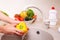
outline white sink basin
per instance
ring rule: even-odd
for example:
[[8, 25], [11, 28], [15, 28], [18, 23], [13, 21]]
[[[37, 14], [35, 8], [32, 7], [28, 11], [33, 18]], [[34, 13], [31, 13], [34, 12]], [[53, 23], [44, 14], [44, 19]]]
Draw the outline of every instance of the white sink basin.
[[28, 33], [27, 37], [25, 38], [28, 40], [53, 40], [52, 34], [51, 36], [49, 33], [36, 28], [31, 28]]

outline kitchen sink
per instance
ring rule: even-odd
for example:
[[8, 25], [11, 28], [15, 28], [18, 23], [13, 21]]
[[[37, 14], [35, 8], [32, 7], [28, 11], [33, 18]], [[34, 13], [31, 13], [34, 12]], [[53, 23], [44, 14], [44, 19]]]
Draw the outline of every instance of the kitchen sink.
[[35, 28], [31, 28], [28, 33], [26, 39], [27, 40], [54, 40], [51, 34], [49, 34], [49, 33], [39, 29]]
[[3, 35], [1, 36], [1, 40], [50, 40], [54, 40], [51, 34], [49, 34], [49, 33], [39, 29], [35, 28], [29, 28], [29, 30], [25, 37], [23, 38], [25, 39], [22, 39], [22, 36], [12, 35]]

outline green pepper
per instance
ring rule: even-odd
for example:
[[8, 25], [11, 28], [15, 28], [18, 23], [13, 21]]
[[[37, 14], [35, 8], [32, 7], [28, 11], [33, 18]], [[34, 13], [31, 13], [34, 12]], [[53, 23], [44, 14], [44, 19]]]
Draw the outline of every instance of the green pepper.
[[32, 9], [28, 9], [27, 12], [28, 17], [33, 17], [34, 15], [34, 13]]
[[25, 20], [26, 21], [32, 20], [34, 18], [30, 17], [26, 17]]

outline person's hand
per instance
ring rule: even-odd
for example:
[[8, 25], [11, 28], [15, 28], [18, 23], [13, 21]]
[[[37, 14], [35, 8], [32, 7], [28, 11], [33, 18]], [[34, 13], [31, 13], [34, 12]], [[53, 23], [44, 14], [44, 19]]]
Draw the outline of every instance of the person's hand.
[[23, 35], [23, 31], [21, 31], [16, 29], [14, 24], [8, 24], [4, 26], [2, 30], [3, 33], [8, 34], [12, 34]]
[[18, 24], [20, 21], [15, 20], [11, 19], [13, 20], [9, 20], [9, 23], [14, 24]]

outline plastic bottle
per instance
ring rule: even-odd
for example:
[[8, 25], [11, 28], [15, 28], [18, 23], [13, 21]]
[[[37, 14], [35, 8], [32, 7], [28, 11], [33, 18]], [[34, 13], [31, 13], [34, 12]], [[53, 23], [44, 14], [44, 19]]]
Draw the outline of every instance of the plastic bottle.
[[56, 12], [54, 5], [53, 7], [52, 5], [51, 10], [49, 10], [49, 17], [50, 25], [49, 23], [50, 27], [52, 26], [55, 26], [57, 21], [57, 10]]

